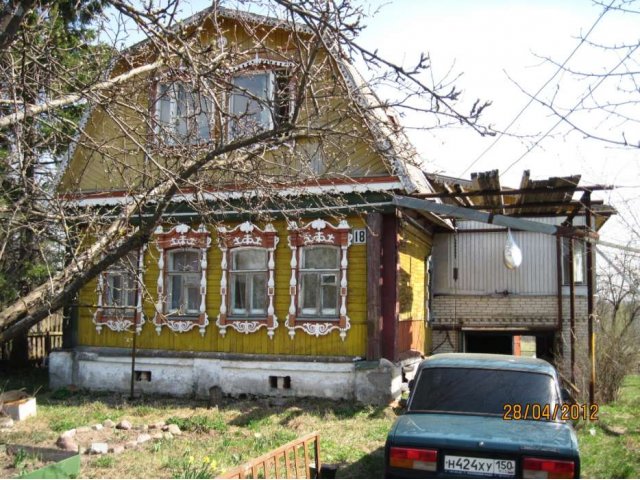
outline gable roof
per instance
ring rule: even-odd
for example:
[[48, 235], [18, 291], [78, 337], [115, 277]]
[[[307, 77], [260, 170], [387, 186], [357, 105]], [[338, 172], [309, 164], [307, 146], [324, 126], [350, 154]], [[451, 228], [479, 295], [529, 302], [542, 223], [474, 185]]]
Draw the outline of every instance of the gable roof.
[[[381, 155], [393, 174], [399, 178], [403, 190], [407, 193], [430, 193], [435, 191], [427, 177], [420, 167], [421, 159], [402, 127], [398, 122], [393, 109], [385, 105], [353, 66], [334, 51], [333, 57], [349, 94], [357, 103], [366, 128], [372, 135], [377, 153]], [[193, 25], [204, 21], [212, 15], [228, 19], [247, 21], [252, 23], [290, 30], [296, 30], [311, 34], [314, 32], [305, 25], [273, 17], [218, 6], [215, 4], [196, 13], [174, 25], [173, 29]], [[58, 187], [70, 164], [85, 127], [95, 110], [95, 104], [92, 104], [85, 112], [80, 122], [76, 133], [60, 165], [55, 183]], [[126, 51], [133, 51], [148, 43], [148, 40], [143, 40], [126, 49]], [[110, 77], [113, 67], [104, 74], [106, 78]]]

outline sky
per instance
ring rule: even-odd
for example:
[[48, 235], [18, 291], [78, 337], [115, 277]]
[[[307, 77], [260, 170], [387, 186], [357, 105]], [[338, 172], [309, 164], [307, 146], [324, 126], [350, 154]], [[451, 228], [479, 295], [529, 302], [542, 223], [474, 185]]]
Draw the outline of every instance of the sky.
[[[581, 173], [583, 184], [609, 183], [624, 186], [616, 191], [595, 195], [617, 207], [621, 214], [607, 224], [602, 234], [616, 243], [625, 243], [630, 236], [630, 228], [640, 226], [640, 149], [615, 147], [570, 131], [564, 123], [552, 129], [558, 120], [550, 111], [534, 102], [525, 108], [530, 99], [526, 92], [533, 94], [548, 82], [536, 98], [554, 101], [555, 105], [572, 107], [592, 89], [600, 98], [619, 99], [615, 76], [601, 83], [599, 78], [576, 80], [570, 75], [561, 72], [549, 59], [561, 64], [579, 46], [566, 65], [574, 70], [602, 73], [612, 71], [623, 55], [618, 52], [601, 52], [588, 42], [614, 44], [638, 41], [638, 15], [609, 11], [602, 15], [604, 8], [588, 0], [385, 0], [359, 3], [371, 14], [358, 41], [368, 48], [397, 63], [412, 66], [422, 51], [430, 55], [432, 76], [436, 79], [456, 78], [455, 85], [462, 91], [461, 110], [465, 111], [477, 99], [492, 101], [492, 105], [482, 114], [481, 121], [502, 132], [520, 112], [520, 117], [509, 129], [509, 134], [498, 137], [482, 137], [468, 127], [449, 127], [441, 129], [424, 129], [432, 123], [427, 117], [408, 113], [401, 117], [401, 121], [425, 162], [427, 171], [468, 178], [472, 172], [500, 169], [503, 185], [518, 186], [523, 170], [529, 169], [533, 179]], [[586, 114], [577, 112], [568, 117], [596, 134], [607, 136], [624, 130], [628, 139], [640, 140], [640, 128], [631, 122], [622, 125], [614, 123], [597, 109]], [[197, 0], [182, 3], [181, 16], [185, 17], [209, 6], [210, 2]], [[586, 35], [588, 40], [581, 44], [580, 39]]]

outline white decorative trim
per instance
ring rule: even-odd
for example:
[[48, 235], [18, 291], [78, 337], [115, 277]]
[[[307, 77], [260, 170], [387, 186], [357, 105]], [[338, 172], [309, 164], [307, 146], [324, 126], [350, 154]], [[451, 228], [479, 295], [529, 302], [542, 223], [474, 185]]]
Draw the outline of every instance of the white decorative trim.
[[[330, 194], [359, 193], [393, 191], [403, 189], [403, 184], [398, 181], [380, 181], [382, 182], [352, 183], [337, 185], [308, 185], [303, 188], [286, 188], [273, 192], [279, 197], [297, 197]], [[179, 194], [172, 197], [171, 202], [189, 202], [201, 199], [205, 201], [216, 201], [236, 199], [244, 199], [261, 195], [260, 190], [245, 190], [210, 192], [188, 193]], [[116, 195], [95, 197], [91, 198], [91, 194], [87, 194], [88, 198], [76, 199], [68, 199], [68, 205], [87, 206], [116, 205], [133, 203], [135, 199], [128, 195]]]
[[[291, 339], [295, 338], [295, 330], [299, 329], [310, 335], [317, 336], [326, 335], [335, 329], [339, 331], [340, 338], [344, 341], [351, 326], [350, 319], [347, 314], [347, 270], [348, 266], [347, 251], [352, 242], [352, 236], [348, 222], [343, 219], [336, 227], [322, 219], [317, 219], [300, 228], [295, 222], [289, 222], [288, 227], [290, 234], [288, 238], [288, 243], [292, 253], [290, 264], [291, 268], [290, 287], [290, 302], [288, 315], [285, 324]], [[298, 279], [299, 269], [299, 248], [312, 245], [331, 245], [340, 247], [341, 251], [340, 270], [340, 300], [339, 317], [334, 321], [323, 321], [323, 318], [308, 320], [297, 316]]]
[[244, 70], [251, 69], [251, 68], [264, 65], [279, 68], [292, 69], [295, 65], [293, 62], [283, 61], [272, 59], [260, 58], [258, 57], [245, 62], [244, 62], [228, 69], [229, 73], [233, 73]]
[[136, 326], [136, 334], [141, 334], [142, 326], [146, 323], [142, 307], [142, 298], [144, 262], [144, 253], [147, 245], [143, 245], [138, 252], [138, 266], [137, 264], [138, 275], [136, 280], [137, 284], [137, 293], [136, 304], [129, 308], [133, 311], [133, 315], [127, 316], [125, 310], [122, 311], [122, 315], [111, 316], [107, 316], [105, 312], [109, 311], [109, 306], [104, 304], [104, 277], [109, 271], [102, 272], [97, 279], [98, 284], [97, 288], [98, 292], [97, 307], [92, 318], [92, 321], [96, 327], [97, 334], [100, 334], [105, 326], [113, 331], [120, 332], [130, 331], [130, 327]]
[[[262, 230], [251, 222], [246, 221], [229, 231], [223, 226], [218, 228], [218, 243], [222, 252], [221, 269], [222, 270], [220, 287], [221, 299], [220, 312], [215, 323], [219, 328], [221, 336], [226, 336], [228, 326], [241, 333], [247, 334], [254, 333], [262, 327], [266, 327], [268, 337], [272, 339], [279, 324], [275, 312], [274, 304], [275, 290], [275, 250], [279, 241], [276, 230], [270, 223]], [[228, 312], [229, 290], [228, 286], [229, 266], [231, 250], [242, 248], [261, 248], [266, 250], [268, 255], [267, 268], [268, 279], [267, 284], [268, 307], [266, 317], [259, 319], [237, 319], [229, 317]]]
[[[159, 273], [157, 283], [157, 291], [158, 299], [156, 303], [156, 310], [153, 321], [157, 334], [161, 335], [162, 325], [177, 333], [184, 333], [198, 326], [201, 337], [205, 334], [206, 328], [209, 324], [208, 315], [206, 311], [206, 299], [207, 285], [206, 278], [208, 262], [207, 253], [211, 243], [210, 233], [202, 223], [197, 230], [192, 230], [190, 226], [183, 224], [178, 224], [167, 232], [164, 231], [162, 226], [158, 226], [154, 232], [157, 237], [156, 243], [159, 252], [158, 265]], [[166, 300], [165, 289], [165, 266], [167, 250], [190, 248], [199, 250], [201, 271], [200, 289], [201, 299], [198, 315], [194, 318], [187, 316], [171, 316], [166, 314], [165, 309]]]

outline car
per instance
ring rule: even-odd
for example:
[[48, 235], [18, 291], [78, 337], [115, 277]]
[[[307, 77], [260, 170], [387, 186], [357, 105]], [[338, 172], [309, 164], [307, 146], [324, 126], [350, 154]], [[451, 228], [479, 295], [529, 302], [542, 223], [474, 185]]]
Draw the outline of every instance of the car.
[[580, 478], [580, 461], [577, 438], [572, 423], [561, 419], [565, 404], [566, 392], [561, 389], [555, 368], [545, 360], [505, 355], [459, 353], [434, 355], [421, 362], [410, 385], [410, 392], [406, 412], [397, 418], [388, 435], [385, 447], [385, 477], [391, 478]]

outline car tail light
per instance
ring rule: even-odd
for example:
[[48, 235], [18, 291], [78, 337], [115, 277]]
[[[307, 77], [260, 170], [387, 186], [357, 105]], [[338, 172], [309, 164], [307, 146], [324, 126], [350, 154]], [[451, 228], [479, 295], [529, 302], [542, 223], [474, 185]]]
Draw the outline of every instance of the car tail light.
[[390, 447], [389, 462], [391, 467], [422, 470], [429, 471], [436, 471], [437, 465], [437, 450], [410, 448]]
[[549, 459], [535, 458], [524, 458], [523, 463], [523, 478], [555, 478], [559, 479], [568, 478], [574, 478], [575, 472], [575, 465], [573, 461], [566, 461]]

